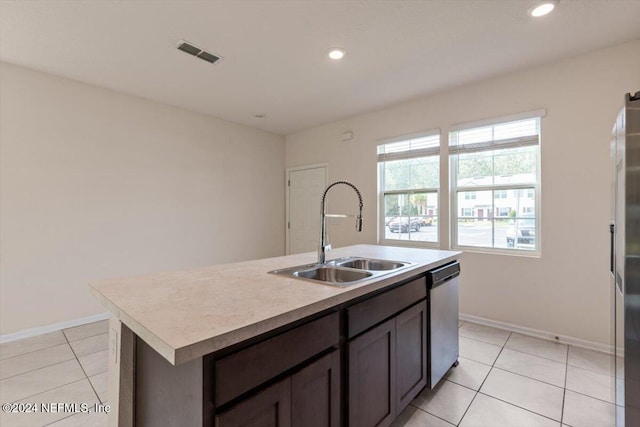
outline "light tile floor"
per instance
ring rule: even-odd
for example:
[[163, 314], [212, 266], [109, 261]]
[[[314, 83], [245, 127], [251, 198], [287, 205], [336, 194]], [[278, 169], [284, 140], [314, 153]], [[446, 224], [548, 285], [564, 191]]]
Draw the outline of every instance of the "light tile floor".
[[[107, 388], [108, 322], [106, 320], [0, 345], [0, 403], [66, 403], [87, 404], [92, 410], [95, 404], [106, 404]], [[60, 407], [58, 411], [31, 413], [0, 413], [0, 426], [5, 427], [74, 426], [101, 427], [107, 425], [107, 416], [103, 413], [79, 413], [71, 412]]]
[[393, 427], [443, 426], [480, 427], [527, 427], [531, 426], [582, 427], [615, 427], [614, 385], [615, 381], [612, 356], [563, 344], [538, 339], [498, 329], [460, 321], [460, 365], [452, 369], [434, 390], [424, 390], [409, 406], [394, 423]]
[[[451, 370], [434, 390], [424, 390], [394, 423], [393, 427], [445, 427], [454, 425], [464, 427], [526, 427], [531, 426], [594, 427], [615, 426], [613, 361], [612, 356], [467, 322], [460, 322], [460, 365]], [[105, 403], [107, 392], [108, 322], [102, 321], [40, 336], [0, 345], [0, 403], [15, 402]], [[106, 416], [102, 414], [76, 414], [59, 412], [55, 413], [20, 414], [0, 413], [0, 423], [3, 427], [74, 426], [106, 427]]]

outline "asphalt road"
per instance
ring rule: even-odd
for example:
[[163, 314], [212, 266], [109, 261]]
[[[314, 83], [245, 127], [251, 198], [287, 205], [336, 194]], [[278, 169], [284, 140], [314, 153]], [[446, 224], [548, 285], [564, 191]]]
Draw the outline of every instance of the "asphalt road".
[[[478, 225], [474, 224], [472, 225], [461, 225], [458, 232], [459, 245], [464, 246], [494, 247], [497, 248], [507, 248], [506, 236], [509, 225], [497, 225], [494, 230], [490, 224], [484, 224]], [[419, 232], [401, 233], [394, 233], [389, 231], [387, 226], [385, 230], [385, 238], [391, 240], [395, 240], [435, 242], [437, 238], [438, 226], [422, 226]]]

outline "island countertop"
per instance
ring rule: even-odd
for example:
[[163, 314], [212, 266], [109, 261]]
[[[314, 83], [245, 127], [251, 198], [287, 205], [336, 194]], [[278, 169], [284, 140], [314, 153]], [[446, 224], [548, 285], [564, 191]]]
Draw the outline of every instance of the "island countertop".
[[372, 245], [356, 245], [333, 250], [328, 254], [330, 259], [351, 256], [410, 262], [408, 267], [343, 288], [268, 273], [268, 271], [316, 262], [317, 253], [308, 253], [212, 266], [188, 270], [101, 281], [89, 284], [93, 293], [110, 312], [173, 365], [181, 364], [280, 327], [429, 270], [456, 259], [461, 252]]

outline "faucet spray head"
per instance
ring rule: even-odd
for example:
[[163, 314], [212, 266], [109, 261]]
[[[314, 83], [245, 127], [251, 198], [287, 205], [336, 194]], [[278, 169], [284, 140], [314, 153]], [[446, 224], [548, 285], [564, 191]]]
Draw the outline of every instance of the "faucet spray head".
[[356, 216], [356, 231], [361, 232], [363, 227], [363, 218], [360, 214]]

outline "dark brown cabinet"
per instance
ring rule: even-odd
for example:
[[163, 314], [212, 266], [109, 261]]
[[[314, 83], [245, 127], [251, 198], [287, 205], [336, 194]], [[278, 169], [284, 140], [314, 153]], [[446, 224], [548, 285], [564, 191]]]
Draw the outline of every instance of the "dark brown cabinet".
[[396, 373], [395, 319], [391, 319], [348, 343], [349, 368], [348, 372], [349, 390], [348, 396], [349, 412], [349, 426], [353, 427], [370, 426], [389, 426], [396, 415], [395, 385]]
[[238, 351], [218, 358], [214, 357], [207, 364], [213, 367], [212, 376], [215, 380], [213, 386], [213, 403], [217, 406], [224, 405], [241, 395], [255, 389], [279, 376], [280, 376], [331, 348], [337, 346], [339, 342], [339, 315], [334, 312], [291, 329], [287, 331]]
[[310, 364], [299, 371], [254, 396], [249, 397], [236, 404], [231, 408], [215, 417], [215, 427], [222, 427], [308, 427], [338, 427], [340, 423], [340, 352], [336, 350]]
[[421, 275], [342, 305], [317, 318], [299, 323], [248, 345], [205, 357], [205, 377], [211, 382], [204, 387], [208, 392], [205, 398], [204, 425], [220, 427], [253, 426], [338, 427], [344, 424], [350, 427], [388, 427], [402, 411], [427, 385], [429, 372], [428, 365], [429, 333], [426, 277]]
[[215, 417], [215, 427], [289, 427], [292, 425], [291, 410], [291, 379], [287, 378], [252, 397], [248, 398], [237, 404], [227, 411]]
[[292, 376], [292, 423], [294, 427], [338, 427], [340, 423], [341, 398], [340, 369], [340, 351], [333, 351]]
[[398, 315], [395, 320], [396, 326], [396, 391], [396, 406], [398, 415], [427, 384], [427, 309], [426, 302], [422, 302], [406, 310]]
[[357, 337], [348, 343], [348, 410], [350, 427], [382, 427], [390, 425], [395, 418], [425, 386], [427, 381], [427, 325], [426, 321], [427, 313], [426, 301], [423, 300], [398, 314], [392, 318]]

